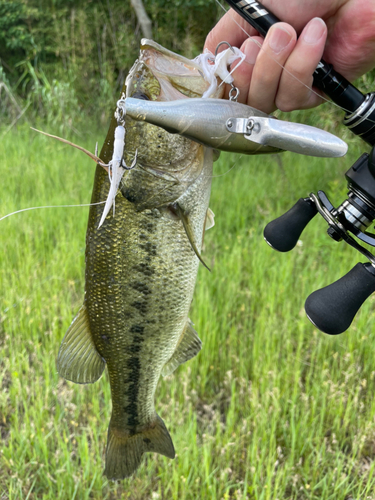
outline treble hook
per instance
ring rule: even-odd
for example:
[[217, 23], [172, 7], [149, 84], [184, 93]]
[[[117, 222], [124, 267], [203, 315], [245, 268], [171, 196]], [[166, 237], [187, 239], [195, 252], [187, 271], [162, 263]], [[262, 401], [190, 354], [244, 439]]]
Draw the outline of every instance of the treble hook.
[[[229, 92], [229, 100], [232, 101], [236, 102], [239, 94], [240, 92], [238, 88], [233, 85], [233, 83], [231, 83], [231, 89]], [[217, 46], [215, 50], [215, 58], [216, 58], [218, 54], [218, 50], [221, 45], [226, 44], [235, 55], [235, 52], [231, 44], [230, 43], [226, 41], [221, 41]]]
[[221, 45], [225, 44], [231, 49], [234, 54], [235, 52], [233, 48], [229, 42], [225, 41], [221, 41], [217, 46], [215, 50], [215, 57], [217, 56], [218, 50]]

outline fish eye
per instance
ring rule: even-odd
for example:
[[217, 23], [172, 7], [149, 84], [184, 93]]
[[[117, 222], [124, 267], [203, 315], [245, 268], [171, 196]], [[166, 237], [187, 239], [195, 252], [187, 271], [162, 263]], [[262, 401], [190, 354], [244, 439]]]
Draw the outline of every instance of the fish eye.
[[136, 91], [131, 97], [133, 98], [145, 100], [150, 100], [150, 97], [144, 93], [140, 91]]

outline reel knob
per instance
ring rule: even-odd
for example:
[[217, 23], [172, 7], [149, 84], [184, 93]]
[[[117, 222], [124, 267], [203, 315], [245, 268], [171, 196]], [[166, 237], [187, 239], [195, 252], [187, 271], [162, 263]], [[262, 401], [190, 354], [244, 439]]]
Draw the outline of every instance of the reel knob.
[[281, 252], [288, 252], [294, 248], [303, 230], [316, 214], [317, 210], [314, 203], [308, 198], [300, 198], [296, 204], [291, 209], [281, 216], [267, 224], [264, 230], [264, 240], [273, 248]]
[[319, 329], [325, 333], [332, 335], [336, 335], [342, 333], [349, 328], [357, 312], [363, 303], [375, 290], [375, 268], [369, 263], [364, 264], [358, 263], [345, 275], [334, 283], [312, 293], [307, 299], [305, 303], [305, 311], [310, 321]]

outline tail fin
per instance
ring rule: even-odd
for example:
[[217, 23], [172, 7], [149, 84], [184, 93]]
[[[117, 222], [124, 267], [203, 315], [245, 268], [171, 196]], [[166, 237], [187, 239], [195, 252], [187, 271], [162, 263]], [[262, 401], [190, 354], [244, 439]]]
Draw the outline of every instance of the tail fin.
[[143, 453], [148, 452], [155, 452], [172, 459], [176, 456], [172, 440], [167, 429], [162, 419], [158, 415], [155, 423], [143, 431], [139, 433], [132, 435], [122, 429], [114, 428], [110, 423], [108, 431], [108, 438], [106, 454], [106, 464], [104, 474], [109, 480], [120, 480], [132, 475], [140, 465]]

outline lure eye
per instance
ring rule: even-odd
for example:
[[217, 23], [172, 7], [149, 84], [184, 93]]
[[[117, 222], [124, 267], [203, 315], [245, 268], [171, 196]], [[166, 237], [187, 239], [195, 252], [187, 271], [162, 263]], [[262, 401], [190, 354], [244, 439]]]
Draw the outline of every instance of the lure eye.
[[136, 91], [131, 97], [136, 99], [149, 100], [150, 100], [149, 96], [148, 96], [144, 93], [140, 91]]

